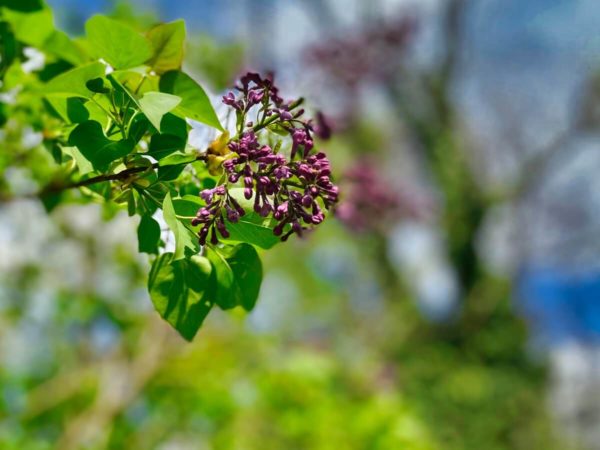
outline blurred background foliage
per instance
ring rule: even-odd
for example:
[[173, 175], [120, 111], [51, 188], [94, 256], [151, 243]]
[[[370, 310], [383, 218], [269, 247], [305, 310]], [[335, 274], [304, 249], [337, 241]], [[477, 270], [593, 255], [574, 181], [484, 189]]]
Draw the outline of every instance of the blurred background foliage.
[[[75, 35], [88, 15], [101, 10], [143, 28], [161, 17], [186, 16], [192, 33], [186, 64], [219, 95], [247, 67], [275, 69], [290, 94], [304, 94], [327, 114], [336, 134], [326, 145], [346, 194], [347, 206], [340, 211], [340, 221], [330, 220], [309, 239], [290, 242], [263, 254], [266, 275], [256, 311], [213, 314], [193, 344], [185, 344], [153, 311], [145, 290], [148, 262], [137, 254], [136, 225], [124, 213], [91, 205], [58, 207], [50, 216], [33, 200], [0, 206], [0, 447], [8, 449], [333, 449], [479, 450], [522, 449], [564, 450], [577, 447], [579, 438], [566, 438], [548, 406], [548, 360], [531, 350], [528, 328], [512, 304], [518, 268], [495, 272], [481, 255], [482, 227], [499, 206], [527, 204], [517, 175], [501, 183], [485, 165], [454, 91], [465, 60], [459, 48], [469, 30], [460, 15], [466, 1], [424, 2], [438, 5], [436, 38], [428, 37], [428, 17], [417, 8], [394, 9], [385, 22], [387, 8], [352, 3], [359, 21], [334, 28], [334, 15], [345, 16], [338, 2], [306, 1], [306, 13], [294, 24], [302, 5], [274, 12], [274, 2], [170, 2], [139, 4], [55, 1], [62, 23]], [[25, 110], [21, 119], [8, 121], [3, 137], [4, 151], [0, 153], [0, 183], [24, 189], [34, 180], [44, 180], [44, 169], [52, 160], [29, 121]], [[412, 49], [419, 40], [433, 41], [424, 61]], [[300, 51], [286, 40], [293, 33], [312, 36], [317, 39], [306, 39]], [[522, 174], [532, 175], [529, 155], [523, 155]], [[289, 18], [283, 31], [275, 25], [274, 14]], [[231, 29], [246, 29], [245, 39]], [[505, 246], [526, 245], [509, 239]]]

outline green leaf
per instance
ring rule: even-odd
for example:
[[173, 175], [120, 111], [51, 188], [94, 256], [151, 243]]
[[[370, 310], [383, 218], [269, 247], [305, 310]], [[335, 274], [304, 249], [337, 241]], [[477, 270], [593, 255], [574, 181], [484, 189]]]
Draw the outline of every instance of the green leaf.
[[2, 44], [0, 47], [0, 70], [2, 73], [10, 67], [17, 56], [18, 49], [18, 45], [14, 35], [9, 24], [2, 21], [0, 24], [0, 41]]
[[132, 122], [128, 132], [128, 137], [135, 142], [139, 142], [150, 128], [150, 123], [144, 115], [138, 114], [132, 120]]
[[235, 246], [228, 246], [216, 249], [206, 248], [206, 254], [212, 265], [217, 283], [215, 301], [219, 307], [225, 310], [240, 306], [249, 311], [253, 309], [258, 298], [263, 274], [261, 261], [254, 247], [248, 244], [243, 244]]
[[139, 100], [139, 104], [142, 111], [155, 128], [160, 132], [161, 122], [163, 117], [181, 103], [181, 98], [173, 95], [157, 92], [148, 92]]
[[173, 22], [159, 25], [152, 29], [146, 34], [154, 49], [154, 54], [148, 63], [153, 69], [159, 75], [171, 70], [177, 70], [181, 68], [183, 62], [184, 52], [184, 47], [186, 32], [184, 20], [178, 20]]
[[81, 154], [77, 147], [62, 147], [62, 151], [69, 155], [74, 159], [77, 166], [79, 170], [79, 175], [84, 175], [93, 171], [93, 167], [91, 163]]
[[156, 310], [163, 318], [177, 330], [184, 339], [190, 341], [194, 338], [213, 305], [214, 287], [211, 276], [212, 267], [209, 261], [204, 257], [196, 256], [183, 260], [174, 260], [172, 253], [165, 253], [157, 258], [153, 264], [149, 277], [148, 286], [150, 296]]
[[44, 93], [48, 96], [57, 96], [61, 97], [72, 96], [81, 97], [90, 99], [95, 93], [89, 89], [87, 85], [89, 81], [102, 77], [105, 71], [105, 66], [99, 62], [93, 62], [70, 70], [50, 80], [44, 87]]
[[200, 197], [196, 196], [187, 195], [180, 198], [173, 199], [174, 208], [177, 214], [184, 217], [194, 217], [200, 208], [204, 207], [205, 203]]
[[109, 88], [105, 87], [104, 83], [104, 79], [100, 77], [86, 81], [86, 88], [90, 91], [94, 93], [97, 93], [106, 94], [110, 92]]
[[4, 11], [4, 17], [12, 26], [13, 32], [17, 39], [19, 41], [32, 46], [40, 48], [44, 46], [45, 41], [51, 37], [55, 30], [53, 15], [50, 9], [46, 8], [31, 12]]
[[88, 101], [84, 104], [89, 113], [89, 120], [93, 120], [99, 122], [103, 129], [107, 129], [110, 119], [106, 111], [110, 109], [111, 106], [108, 97], [104, 96], [99, 96], [93, 100], [95, 101]]
[[89, 19], [85, 24], [86, 34], [92, 48], [95, 52], [96, 56], [105, 60], [113, 67], [117, 69], [125, 69], [139, 66], [152, 57], [153, 53], [152, 45], [145, 37], [129, 26], [121, 22], [100, 15], [96, 15]]
[[156, 254], [158, 253], [158, 247], [160, 240], [161, 229], [157, 221], [148, 215], [143, 215], [138, 228], [138, 244], [139, 252], [143, 253]]
[[159, 161], [159, 167], [178, 165], [184, 165], [191, 162], [195, 161], [197, 157], [196, 154], [190, 154], [176, 153], [164, 158]]
[[34, 12], [27, 12], [5, 11], [6, 20], [11, 23], [16, 37], [19, 41], [43, 50], [47, 53], [50, 53], [68, 62], [73, 65], [78, 65], [84, 63], [87, 59], [85, 52], [69, 38], [69, 36], [63, 32], [55, 29], [53, 14], [50, 9], [41, 9]]
[[[118, 99], [115, 95], [116, 101], [117, 106], [122, 106], [128, 101], [132, 102], [137, 108], [142, 109], [136, 97], [122, 82], [116, 75], [118, 73], [114, 72], [107, 75], [107, 78], [115, 90], [117, 94], [122, 94]], [[120, 74], [126, 73], [128, 72], [120, 72]]]
[[73, 42], [67, 34], [56, 29], [45, 41], [43, 45], [43, 49], [74, 65], [79, 65], [84, 63], [90, 59], [83, 49]]
[[47, 102], [54, 110], [65, 122], [73, 124], [76, 123], [82, 123], [90, 118], [90, 113], [86, 106], [80, 98], [76, 97], [71, 97], [67, 98], [59, 96], [48, 96], [46, 99]]
[[151, 138], [148, 154], [154, 157], [155, 159], [160, 160], [175, 152], [185, 150], [185, 141], [176, 136], [168, 134], [154, 134]]
[[69, 139], [69, 144], [77, 147], [86, 159], [91, 162], [96, 170], [105, 171], [110, 163], [129, 154], [134, 149], [135, 143], [131, 140], [111, 141], [105, 135], [99, 122], [89, 120], [79, 124], [71, 133]]
[[[242, 188], [229, 189], [231, 194], [237, 200], [247, 213], [236, 223], [226, 221], [226, 226], [231, 236], [227, 239], [221, 238], [222, 242], [231, 244], [244, 243], [248, 243], [263, 249], [269, 249], [281, 242], [279, 237], [275, 236], [272, 231], [277, 222], [271, 218], [263, 218], [253, 210], [253, 201], [244, 199]], [[195, 216], [198, 210], [205, 205], [204, 201], [197, 196], [186, 195], [173, 201], [176, 213], [181, 216], [186, 217], [191, 217]], [[184, 220], [187, 225], [191, 227], [191, 219]]]
[[281, 242], [280, 238], [274, 235], [273, 230], [277, 222], [272, 219], [266, 219], [253, 211], [247, 212], [245, 216], [241, 217], [237, 223], [226, 222], [226, 226], [230, 234], [229, 238], [223, 240], [223, 242], [231, 243], [244, 242], [254, 245], [263, 249], [270, 249]]
[[44, 4], [42, 0], [0, 0], [0, 7], [6, 7], [6, 8], [18, 11], [27, 12], [35, 11], [43, 8]]
[[160, 129], [162, 134], [166, 134], [176, 136], [180, 138], [184, 143], [187, 141], [189, 126], [185, 120], [171, 113], [164, 116], [161, 122]]
[[280, 238], [274, 235], [273, 230], [277, 223], [273, 218], [264, 218], [254, 211], [253, 205], [254, 201], [252, 198], [248, 200], [243, 195], [244, 188], [234, 188], [229, 190], [231, 196], [234, 197], [246, 212], [236, 224], [228, 221], [226, 223], [227, 228], [230, 233], [230, 237], [223, 241], [232, 243], [241, 242], [245, 242], [264, 249], [269, 249], [281, 242]]
[[169, 93], [177, 96], [182, 99], [181, 104], [175, 109], [174, 113], [182, 117], [192, 119], [203, 123], [218, 129], [223, 130], [218, 118], [206, 93], [192, 78], [180, 71], [171, 71], [166, 73], [161, 78], [159, 84], [161, 92]]
[[165, 221], [174, 234], [175, 238], [175, 247], [174, 260], [179, 260], [185, 258], [187, 249], [193, 253], [197, 253], [199, 249], [199, 245], [196, 236], [177, 218], [170, 192], [165, 197], [163, 203], [163, 214]]

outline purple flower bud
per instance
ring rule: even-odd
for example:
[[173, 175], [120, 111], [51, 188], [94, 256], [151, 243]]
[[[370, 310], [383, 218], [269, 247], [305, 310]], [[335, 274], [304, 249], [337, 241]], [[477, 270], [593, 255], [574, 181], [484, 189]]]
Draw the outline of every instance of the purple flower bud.
[[301, 202], [303, 206], [308, 208], [309, 207], [311, 206], [313, 202], [313, 198], [311, 196], [307, 195], [306, 195], [302, 198]]
[[217, 230], [218, 230], [221, 235], [225, 238], [229, 238], [230, 234], [227, 229], [222, 219], [218, 218], [215, 222]]
[[239, 221], [240, 215], [236, 210], [228, 206], [226, 206], [226, 212], [228, 221], [233, 222], [231, 223], [236, 223]]
[[262, 91], [253, 90], [249, 92], [248, 97], [248, 106], [250, 107], [257, 104], [261, 102], [264, 96], [264, 92]]
[[292, 174], [290, 170], [289, 167], [285, 166], [281, 166], [276, 168], [273, 173], [274, 174], [276, 178], [280, 180], [289, 178], [293, 175]]
[[200, 230], [199, 235], [199, 242], [202, 246], [206, 245], [206, 240], [209, 232], [210, 226], [207, 224]]
[[214, 191], [211, 189], [206, 189], [200, 192], [200, 197], [207, 203], [211, 203], [213, 198]]
[[288, 121], [293, 119], [293, 115], [288, 111], [284, 110], [280, 110], [279, 113], [280, 118], [284, 121]]
[[235, 95], [231, 92], [230, 92], [222, 98], [223, 103], [227, 105], [232, 107], [237, 110], [241, 110], [241, 102], [236, 101]]
[[292, 230], [299, 235], [301, 235], [303, 230], [303, 228], [299, 221], [294, 221], [292, 224]]
[[251, 199], [253, 194], [252, 193], [252, 188], [245, 187], [247, 188], [244, 189], [244, 196], [247, 200]]
[[282, 222], [280, 223], [274, 227], [273, 232], [274, 235], [277, 236], [281, 236], [283, 232], [283, 228], [284, 228], [286, 224], [285, 222]]
[[214, 227], [213, 229], [212, 227], [211, 238], [211, 244], [213, 245], [217, 245], [218, 243], [218, 238], [217, 234]]
[[321, 213], [317, 214], [316, 213], [313, 217], [312, 215], [312, 223], [315, 225], [317, 225], [323, 222], [324, 220], [324, 215]]
[[236, 211], [240, 217], [245, 215], [245, 211], [237, 201], [232, 197], [230, 197], [229, 200], [230, 203]]
[[222, 164], [223, 168], [228, 172], [233, 172], [235, 165], [235, 160], [233, 159], [226, 159]]

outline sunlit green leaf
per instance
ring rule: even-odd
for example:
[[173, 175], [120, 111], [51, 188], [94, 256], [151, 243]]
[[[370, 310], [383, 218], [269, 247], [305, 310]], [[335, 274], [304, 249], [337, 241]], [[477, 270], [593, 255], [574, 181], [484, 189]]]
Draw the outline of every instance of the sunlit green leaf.
[[144, 64], [153, 54], [152, 46], [148, 40], [134, 29], [123, 23], [104, 16], [96, 15], [91, 18], [87, 21], [85, 26], [87, 37], [95, 53], [95, 56], [103, 59], [116, 69], [125, 69], [135, 67]]
[[190, 77], [182, 72], [178, 71], [171, 71], [164, 74], [160, 80], [160, 88], [161, 92], [169, 93], [180, 97], [182, 100], [180, 104], [175, 110], [175, 114], [198, 121], [223, 131], [223, 129], [213, 108], [209, 98], [203, 88]]
[[87, 85], [90, 80], [96, 79], [104, 75], [105, 68], [104, 65], [98, 62], [94, 62], [76, 68], [57, 76], [48, 82], [44, 89], [44, 93], [48, 96], [52, 95], [59, 96], [74, 96], [86, 98], [91, 98], [94, 93], [89, 89]]
[[191, 154], [175, 153], [177, 154], [172, 154], [167, 157], [160, 160], [158, 165], [161, 167], [165, 166], [182, 165], [192, 162], [196, 160], [197, 156], [196, 154]]
[[181, 98], [174, 95], [157, 92], [148, 92], [139, 100], [139, 104], [142, 111], [155, 128], [160, 132], [161, 122], [163, 117], [181, 103]]
[[82, 48], [78, 45], [65, 33], [56, 29], [45, 41], [43, 45], [44, 50], [74, 65], [82, 64], [91, 59]]
[[197, 239], [191, 231], [177, 218], [172, 199], [170, 194], [167, 194], [164, 199], [163, 204], [163, 214], [165, 221], [174, 234], [175, 238], [175, 247], [174, 260], [178, 260], [183, 259], [186, 255], [186, 248], [193, 253], [197, 253], [199, 245]]
[[159, 25], [151, 29], [147, 34], [148, 39], [152, 43], [154, 50], [154, 54], [148, 63], [158, 75], [171, 70], [177, 70], [181, 68], [183, 62], [184, 52], [184, 45], [186, 33], [184, 20], [179, 20], [174, 22]]
[[22, 42], [26, 44], [40, 48], [44, 45], [45, 41], [51, 37], [55, 30], [53, 15], [51, 9], [41, 9], [33, 12], [20, 12], [8, 10], [4, 12], [4, 17], [12, 26], [13, 31], [18, 41]]

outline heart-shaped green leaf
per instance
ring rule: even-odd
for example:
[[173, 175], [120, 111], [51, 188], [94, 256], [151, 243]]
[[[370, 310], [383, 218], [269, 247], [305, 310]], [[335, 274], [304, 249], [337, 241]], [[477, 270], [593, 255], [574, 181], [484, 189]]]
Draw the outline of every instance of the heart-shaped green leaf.
[[215, 301], [221, 309], [230, 309], [240, 305], [248, 311], [254, 309], [259, 293], [263, 274], [261, 261], [255, 248], [248, 244], [242, 244], [235, 246], [227, 246], [215, 249], [206, 248], [206, 254], [212, 265], [217, 283]]
[[189, 341], [193, 339], [213, 305], [214, 285], [211, 276], [212, 267], [209, 261], [204, 257], [196, 256], [182, 260], [174, 260], [172, 253], [165, 253], [157, 258], [152, 267], [149, 277], [148, 287], [151, 299], [157, 312], [180, 333], [182, 337]]
[[146, 92], [138, 102], [143, 113], [154, 127], [160, 132], [161, 122], [164, 116], [171, 111], [181, 103], [181, 98], [174, 95], [157, 92]]
[[96, 15], [91, 18], [86, 22], [85, 27], [88, 40], [96, 56], [103, 59], [116, 69], [123, 69], [132, 68], [144, 64], [147, 60], [151, 58], [154, 52], [151, 44], [145, 37], [129, 26], [119, 21], [114, 20], [104, 16]]
[[118, 141], [114, 141], [107, 138], [104, 133], [101, 124], [95, 121], [89, 120], [78, 125], [71, 133], [69, 139], [69, 144], [77, 147], [83, 156], [90, 162], [96, 170], [105, 171], [110, 163], [129, 154], [134, 148], [135, 144], [132, 140], [126, 139]]
[[171, 70], [177, 70], [181, 68], [183, 62], [184, 52], [184, 46], [186, 34], [185, 23], [182, 19], [173, 22], [157, 25], [146, 34], [154, 49], [154, 54], [151, 59], [147, 62], [153, 69], [159, 75]]
[[223, 131], [222, 126], [213, 108], [209, 98], [203, 88], [190, 77], [184, 73], [179, 71], [169, 71], [162, 76], [159, 84], [161, 92], [163, 92], [175, 95], [182, 99], [181, 104], [175, 109], [174, 113], [183, 117], [192, 119], [203, 123]]

